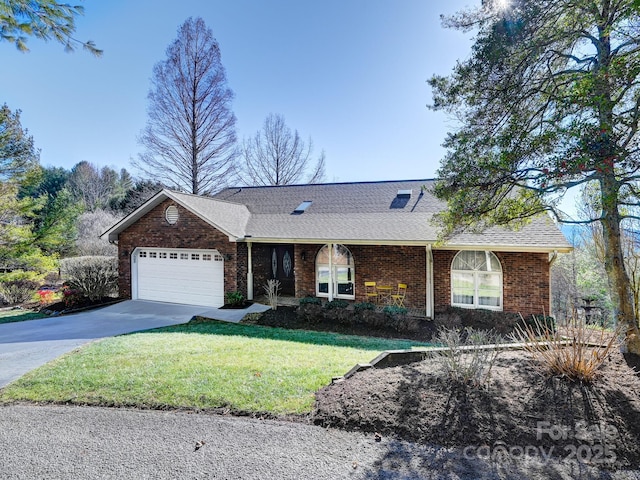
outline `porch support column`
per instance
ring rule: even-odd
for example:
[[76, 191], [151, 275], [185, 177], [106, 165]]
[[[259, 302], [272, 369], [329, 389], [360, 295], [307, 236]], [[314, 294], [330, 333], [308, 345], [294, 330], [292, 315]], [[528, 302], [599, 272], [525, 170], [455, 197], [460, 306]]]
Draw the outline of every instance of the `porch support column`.
[[425, 310], [426, 317], [433, 319], [434, 317], [434, 287], [433, 282], [434, 278], [433, 273], [433, 260], [432, 247], [430, 243], [426, 247], [426, 312]]
[[549, 310], [548, 316], [554, 316], [553, 307], [553, 293], [551, 277], [551, 269], [556, 260], [557, 260], [558, 254], [557, 250], [554, 250], [549, 257], [549, 273], [548, 277], [549, 281], [549, 301], [548, 312]]
[[334, 293], [333, 288], [334, 281], [333, 276], [333, 266], [332, 262], [333, 252], [333, 245], [334, 244], [330, 243], [328, 244], [329, 250], [329, 271], [328, 294], [328, 299], [329, 301], [333, 301], [333, 297]]
[[254, 298], [253, 272], [252, 267], [252, 242], [247, 242], [248, 257], [247, 272], [247, 300], [253, 300]]

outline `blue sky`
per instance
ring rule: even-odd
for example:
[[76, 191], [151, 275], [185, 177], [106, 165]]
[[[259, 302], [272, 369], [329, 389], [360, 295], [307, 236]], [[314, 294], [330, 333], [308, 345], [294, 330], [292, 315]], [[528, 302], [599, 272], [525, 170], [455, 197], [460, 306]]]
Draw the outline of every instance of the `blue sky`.
[[235, 93], [234, 105], [239, 139], [255, 134], [269, 113], [283, 113], [288, 125], [314, 141], [316, 155], [325, 150], [327, 181], [355, 181], [432, 178], [445, 151], [440, 146], [452, 121], [426, 108], [432, 97], [426, 81], [433, 74], [447, 74], [458, 59], [468, 57], [472, 36], [441, 28], [439, 14], [451, 14], [468, 4], [477, 5], [481, 0], [438, 2], [426, 0], [221, 0], [168, 2], [155, 0], [86, 0], [85, 15], [77, 20], [77, 39], [92, 39], [105, 53], [100, 59], [80, 50], [68, 55], [59, 43], [28, 39], [29, 53], [19, 53], [11, 43], [0, 43], [3, 73], [0, 77], [0, 101], [22, 111], [22, 123], [33, 136], [43, 165], [70, 168], [81, 160], [133, 171], [130, 162], [142, 149], [136, 140], [146, 121], [147, 95], [153, 64], [165, 58], [165, 50], [176, 36], [179, 25], [189, 16], [202, 16], [219, 42], [229, 86]]

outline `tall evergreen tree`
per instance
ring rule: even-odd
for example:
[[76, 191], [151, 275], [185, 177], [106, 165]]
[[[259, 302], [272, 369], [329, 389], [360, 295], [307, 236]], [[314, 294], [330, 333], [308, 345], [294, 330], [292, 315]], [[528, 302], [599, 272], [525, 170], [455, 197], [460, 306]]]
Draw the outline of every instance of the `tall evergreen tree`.
[[639, 10], [632, 0], [485, 0], [481, 8], [464, 11], [444, 22], [451, 28], [477, 31], [470, 58], [458, 63], [449, 77], [433, 77], [430, 81], [434, 97], [433, 108], [453, 113], [461, 124], [445, 141], [448, 152], [440, 167], [436, 195], [448, 201], [448, 211], [441, 217], [447, 233], [497, 224], [520, 224], [547, 210], [566, 221], [556, 207], [558, 201], [567, 190], [593, 183], [599, 191], [599, 207], [595, 216], [584, 221], [601, 223], [603, 234], [606, 270], [618, 321], [626, 326], [628, 350], [640, 354], [640, 338], [621, 241], [621, 224], [632, 212], [624, 207], [638, 205], [640, 100], [640, 49]]
[[72, 5], [52, 0], [0, 0], [0, 40], [8, 41], [14, 43], [19, 50], [24, 52], [28, 51], [26, 44], [27, 37], [32, 36], [46, 40], [53, 39], [63, 44], [67, 51], [73, 51], [75, 46], [79, 45], [99, 57], [102, 53], [92, 41], [80, 42], [72, 36], [75, 31], [75, 18], [84, 13], [84, 7], [77, 5]]
[[39, 152], [35, 149], [33, 137], [29, 135], [27, 129], [23, 129], [20, 119], [20, 110], [12, 111], [5, 103], [0, 109], [0, 181], [18, 181], [30, 171], [38, 166], [39, 158]]

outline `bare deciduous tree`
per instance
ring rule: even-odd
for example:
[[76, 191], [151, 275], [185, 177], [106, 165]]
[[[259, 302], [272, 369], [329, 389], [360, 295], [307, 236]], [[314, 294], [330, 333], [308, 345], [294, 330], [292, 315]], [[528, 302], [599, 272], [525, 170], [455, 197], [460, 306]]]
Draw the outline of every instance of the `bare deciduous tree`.
[[243, 181], [249, 185], [285, 185], [297, 183], [318, 183], [323, 180], [325, 171], [325, 155], [322, 151], [314, 167], [310, 169], [312, 160], [313, 144], [310, 138], [307, 145], [300, 137], [297, 130], [292, 132], [285, 122], [284, 116], [279, 114], [270, 114], [265, 120], [261, 131], [258, 131], [254, 137], [244, 140], [242, 149], [243, 155], [243, 164], [240, 176]]
[[96, 211], [83, 213], [79, 218], [77, 223], [78, 235], [76, 242], [77, 255], [82, 256], [109, 256], [116, 255], [117, 251], [117, 247], [109, 243], [107, 239], [100, 238], [100, 235], [110, 228], [123, 217], [104, 210], [94, 210]]
[[236, 136], [235, 129], [236, 118], [230, 107], [234, 93], [227, 87], [225, 70], [222, 65], [219, 46], [211, 31], [201, 18], [188, 18], [179, 29], [178, 37], [167, 49], [167, 59], [156, 64], [153, 69], [152, 86], [149, 93], [148, 123], [139, 140], [146, 150], [133, 164], [151, 178], [164, 184], [196, 194], [209, 194], [225, 185], [228, 175], [234, 170]]
[[84, 208], [89, 211], [93, 211], [107, 207], [118, 186], [119, 178], [118, 173], [110, 167], [99, 167], [86, 161], [81, 161], [73, 167], [68, 181], [70, 189], [74, 197], [83, 204]]

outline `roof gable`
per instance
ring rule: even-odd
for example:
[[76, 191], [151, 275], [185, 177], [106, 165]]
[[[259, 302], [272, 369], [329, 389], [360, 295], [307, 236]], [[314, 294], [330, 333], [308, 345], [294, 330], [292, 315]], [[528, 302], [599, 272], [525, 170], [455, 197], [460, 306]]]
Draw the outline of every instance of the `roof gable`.
[[245, 228], [250, 215], [246, 206], [215, 199], [208, 197], [186, 194], [169, 190], [163, 189], [136, 210], [109, 229], [101, 237], [108, 236], [109, 241], [115, 241], [120, 233], [132, 225], [158, 205], [168, 199], [172, 200], [193, 213], [204, 221], [233, 239], [245, 237]]

